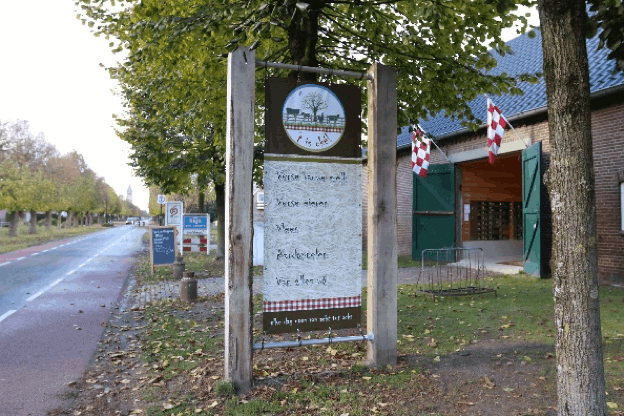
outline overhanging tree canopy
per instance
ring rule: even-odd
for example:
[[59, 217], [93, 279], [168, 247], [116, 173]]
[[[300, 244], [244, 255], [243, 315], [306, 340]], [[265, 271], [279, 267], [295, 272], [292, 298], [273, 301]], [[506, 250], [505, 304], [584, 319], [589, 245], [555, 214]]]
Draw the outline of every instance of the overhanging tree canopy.
[[[127, 59], [116, 68], [110, 68], [111, 74], [120, 81], [131, 111], [121, 124], [153, 135], [154, 140], [168, 143], [179, 134], [193, 138], [205, 137], [207, 122], [212, 125], [211, 144], [217, 154], [222, 154], [225, 123], [225, 62], [220, 55], [238, 45], [252, 45], [264, 59], [304, 65], [365, 71], [372, 62], [381, 61], [399, 71], [398, 90], [401, 109], [400, 116], [415, 119], [444, 110], [470, 120], [475, 119], [466, 103], [485, 91], [492, 93], [519, 92], [517, 81], [533, 78], [526, 76], [488, 75], [487, 71], [496, 65], [494, 58], [488, 54], [488, 47], [503, 53], [510, 52], [500, 36], [501, 30], [519, 22], [521, 31], [526, 27], [526, 17], [513, 14], [518, 5], [532, 6], [532, 0], [422, 1], [387, 0], [353, 1], [311, 0], [305, 3], [293, 0], [243, 1], [130, 0], [117, 5], [115, 0], [77, 0], [82, 9], [79, 17], [94, 30], [95, 34], [113, 38], [111, 45], [116, 51], [127, 50]], [[187, 152], [193, 152], [194, 139], [184, 147]], [[310, 74], [300, 74], [303, 79], [315, 76]]]

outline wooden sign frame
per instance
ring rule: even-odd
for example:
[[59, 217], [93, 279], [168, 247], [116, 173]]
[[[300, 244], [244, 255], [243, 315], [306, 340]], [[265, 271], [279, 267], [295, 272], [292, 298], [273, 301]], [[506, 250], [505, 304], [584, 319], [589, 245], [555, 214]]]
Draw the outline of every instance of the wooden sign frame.
[[[226, 159], [225, 262], [225, 313], [224, 366], [225, 380], [230, 381], [240, 394], [251, 389], [253, 377], [253, 326], [252, 297], [253, 291], [252, 256], [253, 218], [252, 184], [254, 140], [255, 66], [255, 52], [247, 47], [240, 47], [228, 54], [227, 93]], [[396, 199], [397, 72], [391, 68], [375, 62], [365, 73], [356, 75], [368, 80], [368, 130], [369, 134], [367, 235], [368, 252], [367, 330], [374, 335], [368, 341], [367, 364], [373, 366], [397, 365], [397, 256], [397, 222]], [[300, 72], [303, 67], [270, 63]], [[331, 75], [330, 69], [310, 68], [305, 71], [318, 73], [322, 70]]]
[[177, 226], [173, 225], [169, 225], [167, 226], [149, 226], [149, 240], [150, 264], [151, 276], [153, 276], [155, 267], [165, 266], [169, 266], [173, 265], [173, 263], [159, 264], [154, 264], [153, 240], [153, 235], [152, 230], [157, 229], [174, 229], [174, 261], [175, 263], [175, 257], [177, 256], [179, 247], [178, 246], [178, 233]]

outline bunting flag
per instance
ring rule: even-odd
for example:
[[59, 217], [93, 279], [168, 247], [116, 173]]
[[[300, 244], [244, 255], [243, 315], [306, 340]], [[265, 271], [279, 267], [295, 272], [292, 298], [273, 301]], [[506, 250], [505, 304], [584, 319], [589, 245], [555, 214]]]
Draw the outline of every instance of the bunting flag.
[[493, 104], [494, 103], [487, 97], [487, 115], [488, 119], [487, 123], [488, 129], [487, 133], [488, 139], [489, 163], [493, 165], [496, 156], [500, 148], [502, 137], [507, 126], [507, 122], [499, 108]]
[[427, 138], [423, 137], [423, 133], [417, 126], [412, 133], [412, 171], [425, 179], [429, 165], [430, 156], [431, 140]]

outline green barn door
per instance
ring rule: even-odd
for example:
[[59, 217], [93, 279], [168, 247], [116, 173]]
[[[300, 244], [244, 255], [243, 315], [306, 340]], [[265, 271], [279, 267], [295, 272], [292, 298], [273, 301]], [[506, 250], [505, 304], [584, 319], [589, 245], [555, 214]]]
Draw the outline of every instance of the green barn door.
[[442, 165], [430, 165], [425, 179], [413, 173], [413, 205], [412, 228], [412, 259], [417, 260], [421, 259], [422, 249], [436, 249], [455, 246], [455, 173], [453, 164], [446, 164]]
[[541, 170], [541, 157], [542, 143], [540, 141], [522, 152], [522, 181], [523, 203], [523, 224], [524, 270], [529, 273], [539, 277], [543, 274], [542, 265], [542, 241], [541, 198], [542, 177]]

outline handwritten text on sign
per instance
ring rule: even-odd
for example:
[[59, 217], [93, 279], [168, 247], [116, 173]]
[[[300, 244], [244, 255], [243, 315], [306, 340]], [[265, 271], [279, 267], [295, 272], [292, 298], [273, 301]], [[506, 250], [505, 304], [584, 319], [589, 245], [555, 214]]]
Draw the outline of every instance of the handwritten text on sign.
[[[351, 309], [339, 309], [359, 307], [361, 290], [361, 234], [362, 230], [361, 205], [361, 164], [311, 162], [302, 158], [302, 162], [266, 160], [264, 180], [265, 186], [265, 253], [264, 294], [265, 330], [272, 332], [287, 332], [317, 324], [326, 327], [339, 328], [338, 321], [345, 322], [344, 326], [356, 326], [355, 320]], [[277, 315], [266, 315], [274, 311]]]
[[155, 228], [151, 229], [152, 237], [151, 239], [153, 256], [153, 265], [173, 264], [175, 260], [175, 237], [173, 228]]

